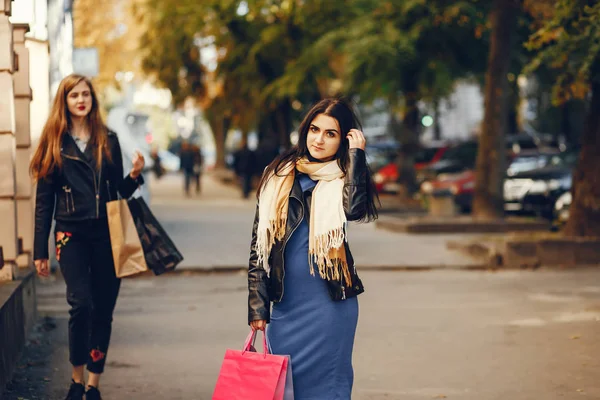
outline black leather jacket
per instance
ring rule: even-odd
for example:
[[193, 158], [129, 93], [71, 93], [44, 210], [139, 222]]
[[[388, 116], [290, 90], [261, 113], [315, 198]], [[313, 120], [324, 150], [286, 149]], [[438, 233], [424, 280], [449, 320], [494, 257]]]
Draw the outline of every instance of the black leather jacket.
[[[256, 250], [256, 233], [258, 225], [258, 205], [253, 226], [248, 275], [248, 323], [257, 320], [263, 320], [270, 321], [270, 302], [280, 302], [284, 294], [284, 278], [285, 274], [284, 261], [285, 246], [293, 233], [305, 216], [310, 214], [311, 192], [304, 195], [299, 182], [295, 180], [290, 195], [285, 236], [282, 241], [278, 241], [273, 245], [269, 258], [270, 272], [269, 277], [263, 268], [258, 263], [258, 256]], [[349, 156], [349, 162], [343, 192], [343, 204], [346, 216], [348, 221], [358, 220], [364, 217], [367, 211], [366, 174], [367, 170], [365, 154], [362, 149], [350, 149]], [[363, 285], [356, 272], [354, 261], [347, 242], [345, 246], [348, 265], [352, 280], [352, 285], [348, 287], [344, 281], [326, 281], [329, 293], [335, 302], [356, 296], [364, 291]]]
[[61, 153], [63, 163], [61, 168], [44, 179], [40, 179], [37, 183], [35, 218], [34, 251], [34, 259], [48, 259], [48, 241], [53, 218], [59, 221], [80, 221], [84, 220], [106, 218], [106, 202], [118, 199], [117, 192], [124, 198], [129, 198], [144, 180], [141, 175], [135, 180], [128, 175], [124, 178], [122, 155], [117, 135], [109, 130], [108, 143], [112, 161], [104, 160], [102, 167], [99, 172], [92, 151], [88, 146], [83, 154], [69, 133], [64, 133], [62, 138]]

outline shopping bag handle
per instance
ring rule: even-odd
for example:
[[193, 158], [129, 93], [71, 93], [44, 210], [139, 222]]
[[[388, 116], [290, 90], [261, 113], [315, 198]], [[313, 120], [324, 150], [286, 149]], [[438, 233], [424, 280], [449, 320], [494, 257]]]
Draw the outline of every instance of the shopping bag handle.
[[[242, 351], [242, 356], [245, 352], [249, 351], [251, 344], [254, 340], [256, 335], [256, 331], [255, 330], [251, 330], [245, 342], [244, 347]], [[267, 345], [266, 333], [263, 330], [263, 355], [265, 359], [268, 353], [269, 355], [269, 349]]]

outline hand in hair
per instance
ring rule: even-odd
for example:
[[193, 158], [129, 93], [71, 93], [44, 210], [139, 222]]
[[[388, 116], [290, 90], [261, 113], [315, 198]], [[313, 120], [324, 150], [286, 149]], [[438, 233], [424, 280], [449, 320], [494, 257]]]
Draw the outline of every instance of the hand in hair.
[[350, 149], [354, 148], [358, 148], [364, 150], [365, 150], [366, 144], [366, 140], [363, 133], [360, 130], [356, 129], [352, 129], [348, 132], [347, 136], [349, 143], [349, 147]]

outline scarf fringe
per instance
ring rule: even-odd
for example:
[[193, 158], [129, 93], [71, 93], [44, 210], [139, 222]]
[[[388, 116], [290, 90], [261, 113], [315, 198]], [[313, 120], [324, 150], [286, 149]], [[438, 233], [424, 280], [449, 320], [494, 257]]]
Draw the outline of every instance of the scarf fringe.
[[269, 221], [269, 225], [266, 230], [257, 230], [257, 240], [256, 244], [258, 257], [258, 265], [262, 265], [268, 275], [270, 271], [270, 267], [268, 264], [268, 258], [265, 256], [270, 253], [270, 251], [276, 240], [282, 240], [285, 235], [286, 219], [280, 217]]
[[314, 265], [316, 262], [320, 277], [327, 280], [335, 280], [340, 281], [344, 279], [349, 287], [352, 283], [350, 273], [345, 257], [331, 257], [332, 253], [335, 254], [340, 251], [345, 252], [344, 246], [346, 233], [345, 226], [329, 231], [328, 233], [311, 239], [313, 241], [312, 246], [309, 246], [309, 263], [311, 275], [315, 276]]

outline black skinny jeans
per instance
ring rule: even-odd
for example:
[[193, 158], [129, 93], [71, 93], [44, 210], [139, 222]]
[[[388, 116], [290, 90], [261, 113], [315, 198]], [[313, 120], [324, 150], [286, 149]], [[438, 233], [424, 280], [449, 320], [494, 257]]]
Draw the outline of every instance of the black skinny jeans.
[[69, 323], [69, 339], [70, 361], [73, 366], [87, 365], [89, 371], [95, 373], [103, 373], [110, 339], [113, 314], [120, 286], [120, 279], [116, 278], [112, 254], [107, 219], [100, 219], [73, 222], [57, 221], [55, 232], [57, 258], [67, 286], [67, 301], [71, 307]]

